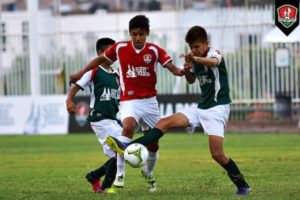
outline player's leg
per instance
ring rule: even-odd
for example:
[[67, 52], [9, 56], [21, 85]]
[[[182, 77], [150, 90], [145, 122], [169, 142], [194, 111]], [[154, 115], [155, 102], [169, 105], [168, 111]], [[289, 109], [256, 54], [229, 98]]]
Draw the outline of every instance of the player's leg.
[[149, 145], [157, 141], [163, 136], [165, 132], [172, 128], [185, 128], [190, 126], [190, 119], [184, 114], [180, 112], [181, 113], [178, 112], [168, 117], [160, 119], [156, 127], [150, 130], [149, 134], [145, 134], [145, 135], [134, 140], [127, 144], [125, 144], [117, 138], [107, 137], [106, 140], [109, 146], [115, 151], [123, 155], [124, 153], [125, 148], [130, 144], [137, 143], [143, 144], [145, 146]]
[[150, 132], [150, 134], [147, 134], [143, 136], [132, 141], [131, 143], [139, 143], [145, 145], [145, 146], [151, 144], [156, 141], [157, 141], [169, 130], [173, 128], [185, 128], [190, 126], [190, 124], [189, 120], [186, 115], [180, 112], [178, 112], [168, 117], [160, 119], [156, 126]]
[[230, 178], [238, 188], [237, 194], [242, 195], [247, 195], [251, 190], [247, 183], [245, 181], [237, 166], [234, 161], [226, 156], [223, 149], [224, 132], [225, 126], [229, 116], [230, 109], [229, 105], [221, 105], [206, 109], [197, 109], [198, 117], [200, 121], [205, 133], [209, 134], [209, 146], [211, 154], [213, 159], [221, 165], [227, 172]]
[[106, 176], [105, 177], [97, 192], [102, 192], [106, 190], [104, 189], [110, 188], [115, 178], [116, 172], [116, 160], [115, 155], [116, 155], [114, 151], [112, 151], [105, 141], [105, 137], [109, 134], [114, 135], [120, 135], [121, 129], [120, 127], [118, 130], [119, 125], [116, 120], [105, 119], [97, 122], [91, 122], [91, 126], [95, 133], [99, 142], [101, 143], [103, 149], [103, 153], [108, 157], [110, 158], [104, 165], [96, 170], [91, 174], [95, 174], [98, 179], [99, 179], [104, 175]]
[[[148, 185], [150, 193], [151, 192], [155, 192], [156, 190], [156, 181], [153, 176], [153, 173], [155, 165], [158, 159], [158, 154], [159, 146], [158, 141], [155, 141], [154, 143], [147, 145], [148, 152], [149, 152], [147, 161], [146, 165], [142, 168], [141, 172], [145, 179]], [[148, 131], [144, 131], [144, 135], [149, 134], [151, 134], [149, 129]]]
[[127, 137], [127, 138], [132, 139], [133, 136], [136, 128], [137, 126], [137, 120], [133, 117], [129, 116], [125, 118], [122, 121], [123, 128], [122, 133], [121, 135]]
[[211, 135], [209, 135], [209, 146], [211, 154], [213, 159], [217, 162], [226, 170], [228, 175], [233, 182], [236, 186], [238, 188], [237, 195], [248, 195], [251, 191], [250, 187], [249, 186], [243, 177], [238, 167], [234, 161], [226, 156], [224, 153], [223, 146], [223, 138], [219, 136]]
[[96, 169], [88, 173], [86, 176], [87, 181], [90, 182], [91, 185], [94, 192], [98, 192], [101, 186], [101, 183], [100, 178], [105, 175], [107, 168], [108, 163], [110, 162], [112, 158], [110, 159], [108, 159], [103, 165]]
[[[113, 185], [117, 187], [124, 187], [125, 181], [125, 162], [124, 158], [117, 154], [117, 163], [116, 161], [117, 170], [115, 179]], [[122, 132], [122, 128], [118, 122], [114, 120], [113, 119], [111, 129], [108, 133], [108, 135], [115, 137], [119, 137], [120, 136]]]
[[98, 192], [101, 193], [103, 193], [107, 190], [105, 189], [111, 188], [112, 185], [114, 180], [115, 180], [116, 174], [116, 158], [111, 158], [107, 165], [105, 176], [105, 177], [100, 188]]

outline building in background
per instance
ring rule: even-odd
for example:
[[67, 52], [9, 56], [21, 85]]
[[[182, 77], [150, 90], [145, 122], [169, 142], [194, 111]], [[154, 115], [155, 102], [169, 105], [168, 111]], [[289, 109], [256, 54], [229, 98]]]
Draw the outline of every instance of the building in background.
[[[72, 14], [83, 14], [99, 12], [118, 12], [141, 11], [154, 11], [161, 10], [166, 11], [182, 9], [197, 8], [225, 7], [247, 6], [256, 6], [269, 5], [275, 2], [271, 0], [263, 0], [265, 1], [257, 0], [39, 0], [40, 9], [59, 10], [61, 14], [67, 15]], [[19, 11], [26, 10], [26, 0], [1, 0], [2, 10], [9, 11]]]

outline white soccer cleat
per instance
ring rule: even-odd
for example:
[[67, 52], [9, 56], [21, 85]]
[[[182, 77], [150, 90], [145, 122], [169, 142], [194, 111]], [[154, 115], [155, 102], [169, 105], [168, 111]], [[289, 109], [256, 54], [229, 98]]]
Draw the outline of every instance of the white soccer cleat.
[[124, 178], [124, 176], [122, 175], [118, 176], [117, 176], [113, 184], [115, 187], [123, 188], [125, 183]]
[[147, 176], [143, 170], [141, 170], [141, 173], [145, 179], [148, 185], [148, 191], [151, 192], [156, 192], [157, 188], [156, 187], [156, 182], [154, 178], [152, 177], [154, 176]]

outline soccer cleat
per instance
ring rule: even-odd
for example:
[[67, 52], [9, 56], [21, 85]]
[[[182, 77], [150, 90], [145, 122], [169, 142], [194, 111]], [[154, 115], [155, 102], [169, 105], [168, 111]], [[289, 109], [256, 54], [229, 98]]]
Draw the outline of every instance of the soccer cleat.
[[102, 188], [98, 188], [100, 189], [96, 192], [99, 194], [105, 195], [106, 194], [115, 194], [116, 192], [117, 191], [113, 188], [106, 188], [104, 191]]
[[107, 136], [105, 139], [106, 142], [111, 149], [116, 152], [119, 153], [120, 156], [124, 157], [124, 151], [128, 145], [129, 144], [126, 144], [111, 136]]
[[108, 188], [105, 190], [106, 194], [115, 194], [116, 192], [117, 191], [113, 188]]
[[143, 172], [145, 171], [141, 170], [141, 173], [144, 177], [148, 185], [148, 189], [149, 187], [148, 191], [151, 192], [155, 192], [157, 188], [156, 187], [156, 182], [154, 178], [152, 177], [154, 176], [148, 176]]
[[249, 187], [241, 187], [243, 188], [238, 188], [238, 191], [237, 189], [236, 195], [242, 196], [246, 196], [250, 194], [251, 192], [251, 188]]
[[120, 187], [120, 188], [124, 187], [124, 182], [125, 184], [124, 177], [125, 176], [121, 175], [119, 177], [118, 175], [114, 181], [113, 185], [116, 187]]
[[90, 182], [91, 186], [92, 186], [92, 190], [95, 192], [98, 192], [101, 187], [101, 183], [99, 179], [98, 181], [98, 179], [93, 177], [91, 172], [87, 174], [86, 177], [87, 181]]

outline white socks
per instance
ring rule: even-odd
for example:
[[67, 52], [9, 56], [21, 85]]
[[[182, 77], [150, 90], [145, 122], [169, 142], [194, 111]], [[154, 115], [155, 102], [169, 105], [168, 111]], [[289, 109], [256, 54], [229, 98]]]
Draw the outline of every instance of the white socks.
[[[117, 156], [117, 171], [116, 175], [117, 177], [123, 175], [124, 178], [125, 176], [125, 161], [123, 157], [121, 157], [118, 153]], [[127, 143], [129, 143], [133, 140], [124, 136], [119, 136], [117, 139], [122, 142]]]
[[143, 168], [143, 172], [144, 170], [145, 175], [149, 177], [152, 176], [154, 167], [156, 163], [156, 162], [158, 159], [158, 151], [156, 152], [150, 152], [149, 150], [149, 156], [147, 162], [147, 163]]

